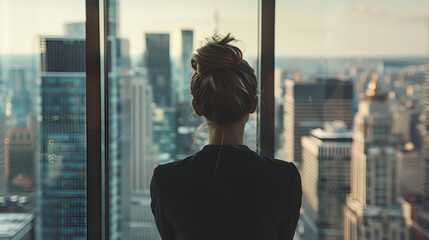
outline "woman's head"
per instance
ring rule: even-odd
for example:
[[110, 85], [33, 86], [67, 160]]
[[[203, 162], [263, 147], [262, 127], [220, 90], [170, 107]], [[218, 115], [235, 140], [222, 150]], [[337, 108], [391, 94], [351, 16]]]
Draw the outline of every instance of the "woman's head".
[[242, 59], [242, 51], [237, 47], [230, 44], [236, 39], [229, 34], [224, 37], [214, 36], [202, 47], [198, 49], [191, 59], [191, 65], [194, 70], [191, 80], [191, 93], [194, 97], [193, 102], [194, 108], [196, 107], [199, 113], [215, 124], [223, 126], [238, 122], [250, 112], [254, 112], [257, 94], [257, 79], [254, 71], [246, 61]]

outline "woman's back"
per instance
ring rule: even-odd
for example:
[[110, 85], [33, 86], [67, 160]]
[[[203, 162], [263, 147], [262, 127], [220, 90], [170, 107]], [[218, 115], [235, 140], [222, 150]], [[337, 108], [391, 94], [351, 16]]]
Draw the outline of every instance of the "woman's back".
[[159, 166], [155, 170], [151, 186], [152, 200], [152, 208], [162, 239], [292, 239], [299, 216], [299, 211], [301, 204], [301, 182], [299, 174], [295, 166], [288, 162], [266, 158], [252, 151], [243, 145], [207, 145], [199, 152], [183, 160]]

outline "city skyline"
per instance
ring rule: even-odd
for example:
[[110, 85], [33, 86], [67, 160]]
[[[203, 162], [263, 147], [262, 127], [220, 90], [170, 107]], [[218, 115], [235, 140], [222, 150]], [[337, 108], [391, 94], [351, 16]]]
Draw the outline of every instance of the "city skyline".
[[[426, 27], [429, 15], [429, 3], [422, 0], [406, 1], [363, 1], [359, 3], [332, 1], [328, 3], [316, 0], [307, 0], [298, 2], [278, 1], [276, 16], [276, 55], [281, 56], [415, 56], [425, 55], [426, 49]], [[239, 1], [232, 3], [225, 0], [193, 3], [189, 1], [177, 2], [171, 1], [168, 9], [160, 8], [156, 1], [141, 2], [135, 0], [121, 2], [119, 15], [121, 26], [118, 36], [130, 40], [130, 51], [132, 56], [142, 54], [145, 48], [140, 44], [145, 32], [171, 33], [171, 56], [180, 57], [180, 41], [182, 28], [194, 30], [194, 46], [201, 46], [207, 36], [211, 35], [219, 25], [219, 33], [232, 32], [240, 41], [245, 50], [245, 55], [257, 56], [257, 28], [252, 29], [244, 26], [257, 26], [257, 2]], [[0, 22], [0, 32], [11, 32], [8, 36], [0, 39], [0, 54], [25, 54], [34, 53], [37, 49], [37, 35], [63, 35], [62, 25], [67, 22], [85, 22], [84, 3], [70, 3], [48, 0], [44, 3], [22, 0], [12, 2], [6, 1], [0, 2], [0, 8], [4, 17]], [[23, 9], [18, 7], [23, 1], [30, 7]], [[246, 13], [237, 17], [235, 9], [239, 9]], [[32, 17], [35, 21], [27, 22], [28, 17]], [[53, 18], [60, 19], [60, 21], [49, 21]], [[219, 18], [216, 24], [215, 15]], [[9, 31], [12, 25], [14, 32]], [[50, 9], [59, 9], [51, 12]]]
[[[382, 177], [372, 179], [371, 200], [378, 206], [389, 195], [387, 204], [396, 205], [397, 196], [414, 211], [418, 206], [417, 200], [424, 192], [421, 164], [428, 132], [424, 98], [429, 86], [424, 84], [426, 38], [428, 3], [421, 0], [369, 2], [307, 0], [298, 2], [278, 1], [276, 28], [276, 76], [275, 85], [276, 123], [276, 149], [284, 152], [276, 158], [296, 162], [303, 178], [303, 213], [296, 235], [308, 240], [309, 226], [301, 224], [307, 219], [318, 227], [321, 240], [329, 228], [338, 236], [343, 229], [328, 227], [340, 223], [341, 203], [349, 185], [345, 179], [352, 155], [342, 148], [333, 147], [330, 130], [313, 130], [330, 122], [341, 119], [347, 123], [338, 132], [361, 132], [363, 127], [353, 122], [352, 117], [358, 114], [368, 119], [379, 114], [379, 109], [392, 112], [388, 123], [376, 120], [355, 144], [360, 144], [355, 152], [362, 155], [362, 139], [370, 141], [373, 135], [384, 140], [386, 134], [401, 141], [388, 146], [388, 158], [375, 152], [377, 147], [384, 148], [383, 142], [368, 147], [373, 153], [365, 155]], [[194, 48], [199, 48], [208, 34], [233, 30], [241, 41], [237, 43], [252, 66], [256, 66], [257, 29], [248, 26], [257, 26], [257, 3], [240, 0], [232, 3], [221, 0], [209, 3], [201, 2], [165, 0], [169, 8], [160, 8], [159, 2], [130, 0], [126, 1], [108, 0], [112, 7], [108, 24], [108, 73], [105, 80], [109, 82], [106, 101], [109, 122], [104, 133], [108, 138], [106, 161], [109, 165], [108, 185], [105, 190], [108, 197], [109, 239], [160, 239], [150, 209], [149, 186], [154, 167], [159, 164], [180, 160], [195, 153], [208, 142], [208, 132], [197, 126], [205, 119], [196, 117], [190, 105], [189, 76], [193, 71], [187, 64]], [[32, 213], [35, 220], [34, 230], [37, 234], [62, 236], [73, 235], [86, 236], [86, 170], [86, 117], [85, 74], [84, 1], [72, 3], [50, 0], [37, 4], [28, 0], [0, 1], [0, 32], [6, 32], [5, 37], [0, 38], [0, 99], [4, 99], [0, 114], [0, 189], [3, 181], [26, 187], [31, 178], [32, 164], [36, 165], [31, 189], [17, 193], [7, 188], [0, 191], [0, 214], [21, 212]], [[265, 112], [263, 107], [247, 121], [243, 142], [252, 149], [257, 141], [258, 117]], [[390, 101], [377, 108], [363, 93], [372, 86]], [[397, 158], [406, 169], [387, 172], [378, 165]], [[367, 55], [339, 59], [337, 54], [346, 54], [350, 49]], [[146, 49], [147, 37], [162, 34], [163, 41], [155, 41]], [[372, 55], [384, 53], [394, 52], [402, 57], [377, 58]], [[25, 56], [6, 53], [19, 45]], [[396, 193], [389, 194], [381, 183], [385, 180]], [[365, 176], [355, 174], [355, 183], [364, 184]], [[358, 104], [367, 99], [366, 107], [358, 109]], [[429, 231], [429, 222], [418, 222]], [[409, 58], [403, 56], [415, 53], [420, 56]], [[21, 206], [21, 198], [26, 199], [26, 207]], [[379, 77], [375, 86], [371, 76]], [[371, 136], [365, 133], [371, 131], [379, 131]], [[21, 10], [24, 2], [29, 9]], [[364, 161], [355, 156], [353, 161]], [[47, 22], [51, 17], [59, 20]], [[301, 54], [295, 59], [293, 52]], [[391, 132], [385, 130], [392, 124]], [[244, 14], [236, 15], [237, 9]], [[27, 158], [33, 153], [34, 159]]]

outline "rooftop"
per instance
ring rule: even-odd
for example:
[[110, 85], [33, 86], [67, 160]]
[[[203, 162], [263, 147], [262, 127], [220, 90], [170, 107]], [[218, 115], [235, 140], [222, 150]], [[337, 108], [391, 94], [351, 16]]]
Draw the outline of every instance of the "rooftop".
[[353, 137], [353, 133], [351, 130], [347, 129], [347, 125], [342, 121], [335, 121], [331, 122], [325, 122], [324, 125], [324, 129], [322, 129], [318, 128], [311, 131], [311, 135], [322, 140], [344, 139], [350, 139], [350, 141]]
[[13, 213], [0, 213], [0, 238], [9, 238], [15, 236], [15, 235], [29, 224], [30, 224], [34, 217], [33, 214]]

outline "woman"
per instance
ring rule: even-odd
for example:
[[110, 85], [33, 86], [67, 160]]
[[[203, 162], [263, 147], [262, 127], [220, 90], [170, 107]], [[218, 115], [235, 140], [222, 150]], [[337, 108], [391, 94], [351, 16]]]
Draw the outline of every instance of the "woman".
[[209, 134], [209, 144], [194, 155], [183, 160], [159, 166], [155, 169], [151, 185], [151, 206], [161, 238], [165, 240], [176, 239], [217, 240], [232, 239], [237, 240], [242, 239], [285, 240], [293, 238], [298, 219], [301, 202], [301, 180], [297, 168], [291, 163], [262, 156], [254, 152], [243, 144], [244, 128], [250, 114], [255, 112], [257, 104], [257, 81], [254, 71], [242, 57], [241, 50], [231, 44], [235, 39], [229, 35], [222, 38], [215, 36], [192, 56], [191, 64], [194, 71], [191, 81], [192, 105], [197, 115], [206, 118]]

